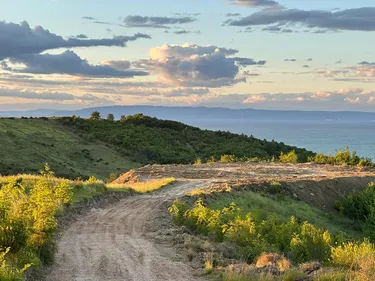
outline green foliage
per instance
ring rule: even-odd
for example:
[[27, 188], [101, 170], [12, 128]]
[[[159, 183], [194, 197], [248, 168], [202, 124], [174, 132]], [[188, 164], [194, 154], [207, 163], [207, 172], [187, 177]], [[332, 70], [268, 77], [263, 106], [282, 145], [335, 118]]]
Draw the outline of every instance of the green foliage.
[[371, 243], [367, 240], [361, 242], [349, 242], [332, 248], [331, 252], [331, 260], [333, 264], [338, 266], [342, 266], [353, 269], [359, 269], [363, 267], [369, 265], [366, 263], [371, 263], [375, 268], [375, 245]]
[[[105, 144], [94, 138], [90, 141], [86, 138], [80, 137], [78, 133], [73, 133], [70, 127], [61, 126], [60, 122], [55, 119], [44, 120], [40, 119], [0, 119], [0, 138], [1, 142], [0, 149], [0, 175], [31, 174], [38, 175], [41, 168], [47, 161], [58, 177], [62, 177], [71, 179], [80, 178], [85, 179], [92, 175], [104, 180], [110, 173], [119, 173], [131, 169], [139, 167], [140, 163], [134, 163], [131, 159], [120, 152], [110, 148]], [[80, 122], [78, 117], [71, 117], [72, 122]], [[108, 123], [110, 121], [102, 120]]]
[[108, 122], [108, 120], [98, 119], [73, 119], [69, 117], [58, 118], [57, 121], [61, 124], [70, 128], [76, 133], [89, 140], [99, 140], [109, 145], [124, 156], [130, 157], [133, 161], [144, 164], [150, 164], [154, 163], [163, 164], [187, 164], [194, 163], [198, 157], [204, 162], [209, 162], [213, 159], [221, 159], [225, 162], [242, 161], [255, 158], [269, 160], [273, 157], [279, 157], [280, 153], [294, 150], [300, 159], [306, 161], [309, 156], [314, 156], [314, 153], [301, 149], [280, 143], [257, 139], [252, 136], [242, 135], [219, 131], [218, 132], [203, 130], [177, 122], [160, 120], [139, 114], [131, 116], [123, 117], [120, 121]]
[[262, 220], [252, 213], [243, 213], [233, 202], [231, 205], [220, 210], [214, 210], [209, 208], [204, 205], [202, 200], [198, 199], [192, 208], [190, 208], [180, 200], [176, 200], [169, 209], [175, 222], [184, 225], [193, 231], [205, 235], [210, 236], [219, 241], [228, 241], [235, 244], [237, 249], [237, 258], [253, 259], [261, 253], [267, 251], [273, 251], [286, 253], [295, 261], [302, 262], [312, 260], [319, 260], [326, 263], [330, 257], [330, 248], [334, 241], [329, 232], [316, 227], [306, 222], [299, 224], [293, 216], [288, 222], [284, 222], [275, 214], [269, 215]]
[[[55, 178], [53, 172], [47, 164], [39, 177], [33, 176], [25, 176], [25, 181], [20, 177], [8, 177], [0, 178], [1, 185], [0, 186], [0, 280], [24, 280], [23, 275], [24, 271], [32, 265], [37, 266], [41, 264], [51, 264], [55, 250], [55, 246], [52, 240], [52, 235], [56, 229], [56, 221], [55, 216], [62, 212], [64, 207], [72, 202], [75, 196], [76, 188], [73, 182], [63, 179]], [[84, 182], [78, 190], [92, 190], [105, 189], [105, 185], [92, 177], [90, 181]]]
[[293, 260], [298, 262], [302, 262], [314, 260], [318, 260], [324, 262], [328, 262], [330, 255], [330, 250], [332, 243], [332, 239], [330, 234], [328, 231], [324, 231], [307, 222], [304, 222], [298, 234], [296, 232], [293, 236], [290, 243], [291, 249], [291, 255]]
[[18, 269], [9, 264], [6, 259], [5, 259], [10, 250], [10, 248], [6, 248], [2, 253], [0, 250], [0, 280], [5, 281], [23, 281], [24, 279], [23, 273], [32, 265], [30, 264], [26, 264], [20, 269]]
[[337, 150], [335, 155], [316, 154], [314, 157], [309, 157], [309, 161], [317, 164], [321, 164], [342, 165], [347, 165], [363, 167], [371, 167], [375, 166], [371, 159], [367, 158], [360, 158], [355, 151], [351, 152], [348, 146], [341, 150]]
[[115, 119], [114, 115], [110, 113], [108, 114], [106, 119], [109, 121], [114, 121]]
[[119, 175], [116, 173], [110, 173], [110, 174], [106, 180], [107, 183], [110, 183], [117, 179]]
[[220, 159], [220, 162], [225, 163], [232, 163], [237, 162], [237, 160], [235, 156], [233, 155], [222, 155]]
[[373, 241], [375, 241], [375, 183], [370, 183], [368, 187], [364, 191], [352, 193], [347, 196], [336, 203], [336, 208], [340, 211], [346, 216], [357, 221], [363, 222], [362, 226], [365, 234], [368, 237]]
[[279, 158], [280, 162], [285, 163], [297, 163], [299, 159], [297, 154], [294, 150], [284, 154], [283, 152], [281, 153]]
[[97, 120], [101, 119], [100, 112], [96, 111], [95, 111], [91, 113], [90, 118], [92, 120]]

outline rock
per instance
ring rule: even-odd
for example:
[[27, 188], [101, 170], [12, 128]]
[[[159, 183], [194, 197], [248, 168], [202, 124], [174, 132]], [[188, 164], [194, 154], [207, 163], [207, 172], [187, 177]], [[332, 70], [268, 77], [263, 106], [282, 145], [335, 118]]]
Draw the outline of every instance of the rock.
[[298, 199], [298, 196], [295, 192], [293, 195], [294, 198]]

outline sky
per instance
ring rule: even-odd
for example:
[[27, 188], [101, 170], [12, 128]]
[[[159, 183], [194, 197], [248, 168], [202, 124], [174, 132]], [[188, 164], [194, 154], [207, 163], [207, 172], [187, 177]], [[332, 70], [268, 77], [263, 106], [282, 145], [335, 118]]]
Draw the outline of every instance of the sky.
[[195, 106], [292, 110], [375, 111], [375, 4], [373, 0], [162, 0], [105, 0], [0, 0], [0, 110], [63, 109], [74, 109], [98, 106], [127, 105]]

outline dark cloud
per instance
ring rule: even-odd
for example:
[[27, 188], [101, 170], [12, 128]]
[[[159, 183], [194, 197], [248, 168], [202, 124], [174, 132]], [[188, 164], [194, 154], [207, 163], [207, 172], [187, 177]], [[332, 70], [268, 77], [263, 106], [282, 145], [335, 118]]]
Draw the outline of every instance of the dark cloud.
[[241, 14], [239, 13], [228, 13], [224, 16], [228, 17], [232, 17], [241, 16]]
[[232, 58], [232, 59], [237, 65], [242, 66], [259, 65], [264, 65], [266, 64], [266, 60], [256, 61], [252, 59], [248, 58], [234, 57], [236, 58]]
[[266, 9], [256, 12], [246, 17], [226, 21], [226, 24], [232, 26], [264, 26], [277, 24], [279, 26], [288, 26], [292, 25], [299, 26], [303, 26], [309, 28], [317, 28], [327, 30], [350, 30], [371, 31], [375, 31], [375, 7], [366, 7], [360, 8], [350, 9], [332, 12], [333, 11], [313, 10], [285, 9], [284, 8]]
[[278, 6], [279, 4], [278, 2], [271, 0], [231, 0], [231, 1], [227, 3], [230, 5], [242, 6], [249, 7], [265, 7]]
[[371, 65], [375, 66], [375, 62], [371, 62], [363, 61], [358, 64], [360, 65]]
[[149, 35], [138, 33], [132, 36], [116, 36], [112, 38], [98, 39], [88, 39], [70, 38], [66, 39], [47, 30], [40, 26], [38, 26], [32, 29], [27, 22], [19, 24], [0, 22], [0, 60], [10, 57], [16, 57], [25, 54], [36, 54], [48, 50], [62, 48], [82, 47], [105, 46], [114, 46], [125, 47], [127, 42], [136, 40], [140, 38], [150, 38]]
[[[92, 65], [88, 63], [88, 61], [81, 58], [72, 51], [65, 51], [64, 53], [56, 55], [48, 54], [31, 54], [23, 55], [10, 59], [11, 62], [25, 65], [24, 69], [14, 71], [25, 73], [42, 74], [65, 74], [79, 76], [102, 77], [125, 77], [144, 76], [149, 74], [145, 71], [123, 70], [113, 67], [114, 63], [103, 65]], [[126, 65], [126, 62], [121, 65]], [[120, 67], [120, 64], [115, 65]]]
[[95, 20], [96, 18], [88, 16], [83, 16], [82, 19], [91, 20]]
[[304, 65], [301, 67], [305, 68], [309, 68], [311, 66], [307, 65]]
[[312, 58], [308, 58], [306, 59], [305, 60], [305, 61], [309, 61], [310, 62], [314, 60]]
[[75, 37], [75, 38], [82, 39], [88, 39], [88, 36], [84, 34], [80, 34], [76, 36]]
[[139, 67], [150, 71], [159, 76], [159, 80], [165, 83], [190, 87], [216, 87], [227, 86], [246, 81], [244, 77], [240, 78], [236, 76], [240, 73], [240, 68], [252, 65], [264, 65], [266, 61], [256, 61], [250, 58], [236, 57], [230, 57], [239, 51], [232, 49], [220, 48], [216, 46], [201, 46], [193, 44], [186, 44], [182, 45], [164, 45], [158, 48], [154, 48], [150, 50], [151, 59], [147, 60], [140, 60], [135, 64]]
[[178, 31], [174, 31], [173, 33], [179, 35], [190, 34], [191, 32], [192, 31], [182, 30], [176, 30]]
[[178, 17], [152, 17], [136, 15], [131, 15], [126, 17], [125, 17], [123, 22], [126, 27], [135, 27], [158, 28], [169, 28], [169, 25], [173, 25], [191, 23], [197, 20], [197, 19], [190, 16]]
[[294, 58], [290, 58], [292, 59], [284, 59], [284, 61], [289, 62], [295, 62], [298, 60]]

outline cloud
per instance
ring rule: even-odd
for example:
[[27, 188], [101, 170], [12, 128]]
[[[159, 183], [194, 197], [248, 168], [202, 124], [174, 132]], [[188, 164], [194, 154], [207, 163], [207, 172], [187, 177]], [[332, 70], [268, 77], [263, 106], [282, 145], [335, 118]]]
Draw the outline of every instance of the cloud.
[[246, 77], [238, 78], [240, 68], [251, 65], [264, 65], [266, 61], [256, 61], [250, 58], [236, 57], [230, 57], [239, 52], [234, 49], [221, 48], [212, 45], [208, 46], [201, 46], [193, 44], [186, 44], [182, 45], [164, 45], [150, 50], [150, 59], [146, 60], [140, 60], [135, 63], [136, 66], [150, 71], [158, 76], [160, 81], [177, 85], [192, 87], [217, 87], [233, 85], [237, 83], [246, 81]]
[[131, 15], [126, 17], [125, 17], [123, 22], [126, 27], [134, 27], [157, 28], [164, 28], [168, 29], [170, 24], [171, 25], [184, 24], [191, 23], [197, 20], [197, 19], [190, 16], [178, 17], [154, 17], [135, 15]]
[[106, 60], [108, 61], [104, 61], [103, 64], [106, 65], [110, 66], [114, 68], [122, 70], [129, 69], [131, 65], [131, 62], [126, 60]]
[[18, 98], [29, 99], [42, 100], [65, 101], [72, 101], [76, 100], [89, 101], [93, 101], [101, 99], [101, 98], [95, 96], [90, 94], [80, 95], [75, 95], [71, 94], [45, 90], [39, 90], [17, 89], [13, 89], [5, 87], [0, 87], [0, 97], [7, 97]]
[[236, 19], [231, 19], [226, 21], [225, 24], [232, 26], [238, 26], [242, 27], [247, 26], [265, 26], [277, 24], [279, 28], [283, 26], [302, 26], [311, 29], [317, 28], [327, 30], [346, 30], [369, 31], [375, 31], [375, 7], [362, 7], [364, 8], [359, 8], [336, 11], [310, 10], [288, 9], [283, 8], [265, 9], [255, 12], [249, 16]]
[[138, 33], [132, 36], [116, 36], [112, 38], [98, 39], [89, 39], [71, 38], [65, 39], [60, 36], [50, 32], [42, 27], [38, 26], [32, 29], [26, 21], [19, 24], [0, 22], [0, 60], [10, 57], [16, 57], [25, 54], [36, 54], [48, 50], [62, 48], [84, 47], [105, 46], [114, 46], [125, 47], [127, 42], [136, 40], [142, 38], [150, 38], [150, 36], [144, 34]]
[[48, 54], [30, 54], [18, 56], [17, 58], [11, 58], [10, 61], [15, 64], [21, 64], [25, 65], [25, 68], [18, 70], [12, 70], [15, 71], [24, 73], [43, 74], [65, 74], [79, 76], [104, 77], [123, 77], [123, 78], [149, 75], [144, 71], [127, 70], [129, 69], [125, 67], [129, 65], [124, 61], [117, 62], [107, 61], [105, 65], [90, 65], [87, 60], [80, 58], [77, 54], [69, 50], [56, 55]]
[[361, 65], [370, 66], [368, 65], [373, 66], [371, 65], [375, 66], [375, 62], [371, 62], [363, 61], [358, 64]]
[[83, 16], [82, 19], [91, 20], [95, 20], [96, 18], [88, 16]]
[[182, 29], [184, 30], [177, 30], [172, 32], [168, 30], [165, 30], [164, 33], [168, 34], [172, 33], [178, 35], [182, 35], [194, 33], [195, 34], [199, 35], [202, 33], [199, 31], [194, 31], [194, 32], [186, 30]]
[[228, 17], [232, 17], [241, 16], [241, 14], [239, 13], [228, 13], [224, 16]]
[[278, 2], [271, 0], [232, 0], [226, 4], [238, 6], [253, 7], [265, 7], [278, 6], [279, 4]]
[[369, 91], [359, 88], [352, 89], [342, 89], [335, 91], [306, 92], [304, 93], [272, 93], [250, 94], [231, 94], [225, 95], [213, 94], [205, 96], [196, 99], [196, 105], [207, 106], [222, 106], [236, 108], [250, 108], [263, 109], [286, 110], [369, 110], [373, 111], [373, 106], [375, 103], [375, 91]]
[[289, 62], [295, 62], [298, 60], [294, 58], [290, 59], [286, 58], [288, 59], [284, 59], [284, 61]]

